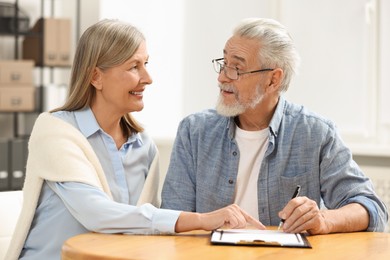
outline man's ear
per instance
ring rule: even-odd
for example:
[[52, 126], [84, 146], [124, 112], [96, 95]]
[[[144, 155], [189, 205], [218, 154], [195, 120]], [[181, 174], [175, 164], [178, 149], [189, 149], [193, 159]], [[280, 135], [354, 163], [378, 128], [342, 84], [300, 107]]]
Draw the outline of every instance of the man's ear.
[[101, 90], [102, 88], [102, 72], [99, 68], [95, 67], [93, 71], [91, 82], [91, 86], [92, 84], [97, 90]]
[[269, 89], [269, 91], [275, 92], [279, 91], [282, 81], [284, 77], [284, 73], [282, 69], [281, 68], [277, 68], [273, 70], [272, 73], [271, 79], [268, 86], [267, 85], [267, 89]]

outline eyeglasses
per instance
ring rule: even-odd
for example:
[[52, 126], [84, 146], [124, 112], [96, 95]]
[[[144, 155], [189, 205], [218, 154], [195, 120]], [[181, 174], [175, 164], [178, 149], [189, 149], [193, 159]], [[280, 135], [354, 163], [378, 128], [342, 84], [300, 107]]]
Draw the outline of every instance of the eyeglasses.
[[224, 58], [219, 58], [217, 59], [213, 59], [212, 61], [215, 70], [219, 75], [223, 70], [226, 77], [232, 80], [238, 80], [239, 76], [241, 75], [253, 73], [268, 71], [270, 71], [275, 70], [270, 68], [264, 69], [251, 71], [245, 72], [238, 72], [240, 71], [236, 68], [231, 67], [227, 66], [226, 65], [224, 62]]

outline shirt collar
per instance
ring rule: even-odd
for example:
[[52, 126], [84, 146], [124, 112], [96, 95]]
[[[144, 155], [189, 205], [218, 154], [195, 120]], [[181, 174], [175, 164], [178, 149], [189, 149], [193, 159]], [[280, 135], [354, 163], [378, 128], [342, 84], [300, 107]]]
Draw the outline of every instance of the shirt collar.
[[283, 96], [280, 96], [279, 99], [278, 103], [272, 118], [269, 126], [271, 133], [276, 137], [277, 137], [279, 128], [286, 108], [286, 101]]
[[131, 135], [128, 139], [126, 143], [126, 144], [130, 145], [129, 144], [133, 143], [133, 147], [141, 147], [143, 144], [142, 135], [140, 133], [136, 133], [136, 134]]
[[100, 127], [96, 120], [96, 119], [92, 111], [88, 106], [87, 108], [80, 110], [74, 112], [77, 123], [82, 134], [87, 138], [91, 136], [93, 134], [100, 130]]
[[[104, 131], [99, 125], [90, 107], [81, 110], [75, 111], [75, 117], [80, 130], [83, 135], [87, 138], [89, 137], [100, 130], [104, 133], [106, 133]], [[125, 144], [128, 144], [133, 143], [134, 147], [138, 147], [142, 146], [143, 142], [142, 137], [140, 133], [138, 133], [130, 136]]]
[[[277, 137], [279, 128], [282, 120], [286, 105], [286, 101], [283, 96], [280, 96], [279, 99], [278, 103], [270, 123], [269, 128], [272, 134], [276, 137]], [[235, 135], [235, 128], [236, 126], [235, 121], [235, 117], [230, 117], [228, 121], [227, 127], [229, 130], [229, 136], [232, 140], [233, 139]]]
[[227, 123], [228, 133], [229, 131], [229, 136], [231, 140], [235, 138], [235, 129], [236, 125], [235, 121], [235, 117], [229, 117], [229, 119]]

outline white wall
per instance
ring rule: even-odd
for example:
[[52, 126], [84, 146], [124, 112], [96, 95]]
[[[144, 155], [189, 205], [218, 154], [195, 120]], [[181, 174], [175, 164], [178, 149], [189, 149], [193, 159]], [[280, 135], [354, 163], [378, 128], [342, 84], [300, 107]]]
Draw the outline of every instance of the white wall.
[[296, 77], [287, 94], [290, 100], [303, 104], [315, 111], [333, 120], [338, 126], [343, 138], [355, 154], [377, 156], [390, 156], [390, 118], [389, 113], [390, 81], [388, 76], [390, 53], [390, 25], [388, 21], [390, 14], [390, 8], [389, 1], [381, 0], [329, 0], [325, 1], [315, 0], [280, 0], [281, 22], [288, 27], [295, 40], [297, 47], [302, 57], [302, 63], [300, 74]]
[[101, 0], [100, 18], [115, 18], [129, 22], [141, 30], [144, 34], [147, 40], [148, 51], [150, 56], [148, 65], [149, 71], [153, 79], [153, 84], [147, 87], [144, 97], [145, 107], [140, 113], [133, 114], [145, 125], [148, 132], [156, 139], [169, 139], [174, 135], [178, 121], [181, 117], [180, 101], [182, 96], [183, 72], [182, 60], [183, 50], [182, 40], [184, 28], [184, 2], [179, 0], [175, 1], [161, 1], [157, 0], [141, 1], [113, 0]]

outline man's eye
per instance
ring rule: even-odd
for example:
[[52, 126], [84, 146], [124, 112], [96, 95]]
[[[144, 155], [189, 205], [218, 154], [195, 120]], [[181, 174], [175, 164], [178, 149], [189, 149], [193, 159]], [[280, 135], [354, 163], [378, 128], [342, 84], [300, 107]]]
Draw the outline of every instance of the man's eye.
[[232, 68], [238, 72], [242, 71], [241, 70], [240, 68], [236, 66], [232, 66]]

